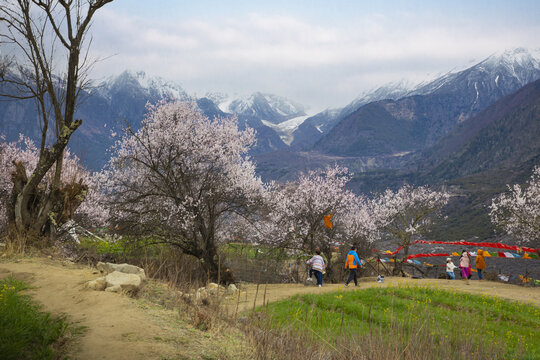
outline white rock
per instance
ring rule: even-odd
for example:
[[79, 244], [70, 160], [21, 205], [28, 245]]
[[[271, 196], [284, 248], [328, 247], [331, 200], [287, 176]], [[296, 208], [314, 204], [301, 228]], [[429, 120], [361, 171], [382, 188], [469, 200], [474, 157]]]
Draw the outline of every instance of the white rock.
[[228, 295], [232, 295], [236, 294], [236, 293], [238, 290], [236, 286], [234, 285], [236, 284], [230, 284], [227, 289], [226, 294]]
[[122, 291], [122, 289], [120, 285], [115, 285], [113, 286], [108, 287], [104, 290], [107, 292], [113, 292], [118, 293]]
[[207, 290], [216, 289], [219, 287], [218, 284], [214, 283], [211, 283], [207, 284], [206, 288]]
[[122, 264], [107, 263], [99, 262], [96, 267], [99, 271], [103, 273], [108, 274], [117, 271], [122, 273], [131, 274], [135, 274], [140, 276], [141, 280], [145, 280], [146, 278], [145, 272], [142, 268], [132, 265], [126, 263]]
[[106, 276], [105, 279], [107, 283], [107, 288], [112, 286], [119, 285], [122, 290], [131, 291], [137, 290], [140, 286], [142, 281], [139, 275], [119, 272], [120, 271], [114, 271]]
[[102, 277], [94, 280], [92, 280], [86, 283], [85, 287], [89, 289], [100, 291], [105, 290], [106, 286], [107, 288], [107, 284], [105, 278], [106, 277]]

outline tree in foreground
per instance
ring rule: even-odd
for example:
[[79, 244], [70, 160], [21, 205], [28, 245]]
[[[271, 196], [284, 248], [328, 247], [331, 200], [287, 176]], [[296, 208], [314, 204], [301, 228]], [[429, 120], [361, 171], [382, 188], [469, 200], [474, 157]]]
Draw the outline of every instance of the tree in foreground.
[[[13, 176], [13, 200], [9, 210], [19, 232], [43, 234], [52, 232], [67, 219], [63, 216], [80, 203], [84, 198], [86, 189], [83, 184], [72, 183], [67, 187], [62, 185], [61, 180], [63, 169], [64, 151], [72, 135], [83, 122], [74, 117], [78, 97], [81, 90], [86, 85], [86, 75], [89, 68], [86, 45], [86, 36], [93, 17], [97, 10], [113, 0], [66, 1], [62, 0], [19, 0], [15, 1], [1, 1], [0, 6], [0, 42], [4, 54], [17, 54], [17, 56], [3, 57], [0, 72], [0, 78], [8, 92], [1, 95], [17, 99], [34, 99], [39, 110], [41, 139], [38, 160], [30, 174], [23, 160], [18, 158]], [[54, 165], [54, 172], [52, 180], [47, 188], [40, 188], [43, 179]]]
[[[60, 181], [61, 187], [67, 190], [73, 187], [73, 184], [79, 185], [85, 189], [84, 196], [74, 197], [73, 201], [64, 205], [64, 212], [57, 217], [63, 222], [75, 217], [79, 223], [87, 224], [95, 226], [103, 224], [107, 217], [107, 209], [102, 206], [104, 195], [98, 192], [98, 178], [82, 167], [78, 158], [66, 149], [63, 155], [63, 169]], [[21, 135], [18, 141], [7, 143], [0, 136], [0, 210], [0, 234], [4, 234], [7, 230], [9, 224], [14, 222], [13, 212], [9, 211], [14, 201], [12, 176], [16, 171], [16, 166], [22, 166], [32, 172], [39, 162], [39, 150], [33, 141]], [[54, 179], [54, 169], [50, 169], [37, 186], [37, 197], [44, 191], [50, 187]], [[79, 204], [84, 198], [84, 204]]]
[[388, 236], [397, 240], [396, 245], [403, 246], [405, 258], [407, 256], [413, 235], [424, 233], [435, 215], [448, 202], [450, 195], [444, 191], [435, 191], [424, 186], [415, 188], [409, 185], [404, 185], [395, 192], [389, 189], [374, 200], [374, 211], [376, 220], [378, 224], [377, 227]]
[[508, 234], [513, 236], [522, 243], [538, 245], [540, 242], [540, 166], [537, 166], [533, 171], [532, 175], [526, 187], [522, 187], [516, 184], [512, 186], [508, 185], [508, 192], [499, 195], [493, 199], [490, 208], [490, 215], [492, 223], [501, 228]]
[[245, 155], [254, 141], [254, 132], [251, 128], [240, 132], [235, 118], [217, 118], [211, 121], [200, 112], [192, 102], [162, 102], [150, 107], [139, 131], [128, 130], [115, 146], [115, 153], [103, 173], [103, 185], [109, 195], [111, 203], [111, 220], [121, 232], [152, 237], [155, 241], [176, 246], [185, 253], [200, 259], [203, 266], [213, 277], [217, 277], [218, 269], [217, 250], [218, 234], [231, 214], [246, 216], [258, 203], [263, 191], [262, 183], [255, 175], [254, 165]]

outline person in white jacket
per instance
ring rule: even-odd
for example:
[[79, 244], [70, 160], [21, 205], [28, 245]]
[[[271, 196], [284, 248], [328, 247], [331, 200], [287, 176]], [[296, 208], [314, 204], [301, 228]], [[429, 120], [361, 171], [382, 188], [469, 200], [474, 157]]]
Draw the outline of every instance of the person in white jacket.
[[[325, 270], [326, 266], [324, 260], [320, 254], [322, 253], [318, 247], [315, 251], [316, 255], [314, 255], [311, 259], [306, 262], [309, 266], [310, 265], [317, 280], [317, 284], [320, 288], [322, 285], [322, 279], [323, 271]], [[310, 280], [311, 278], [307, 279]]]
[[450, 279], [454, 280], [455, 278], [454, 270], [456, 267], [453, 263], [451, 259], [452, 258], [447, 258], [446, 261], [446, 272]]

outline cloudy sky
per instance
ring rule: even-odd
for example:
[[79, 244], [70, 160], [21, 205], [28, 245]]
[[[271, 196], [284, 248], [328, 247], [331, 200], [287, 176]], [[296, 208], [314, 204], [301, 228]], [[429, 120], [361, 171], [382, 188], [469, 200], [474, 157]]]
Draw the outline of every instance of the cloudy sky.
[[98, 12], [94, 20], [92, 51], [94, 56], [106, 58], [95, 67], [93, 76], [99, 80], [127, 69], [140, 70], [180, 83], [189, 94], [200, 96], [210, 91], [244, 95], [257, 91], [273, 93], [291, 98], [309, 107], [311, 112], [330, 107], [342, 107], [365, 91], [388, 82], [406, 79], [414, 82], [473, 63], [501, 50], [522, 46], [540, 48], [540, 0], [417, 1], [333, 0], [274, 0], [270, 1], [202, 0], [197, 1], [165, 0], [116, 0]]

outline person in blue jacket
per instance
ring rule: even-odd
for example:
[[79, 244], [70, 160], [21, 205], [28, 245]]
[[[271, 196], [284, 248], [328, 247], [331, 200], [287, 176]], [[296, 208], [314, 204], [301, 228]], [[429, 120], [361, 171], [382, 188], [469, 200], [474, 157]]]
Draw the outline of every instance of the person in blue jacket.
[[346, 259], [345, 268], [350, 270], [349, 276], [347, 281], [346, 282], [345, 286], [347, 287], [349, 283], [353, 280], [354, 280], [355, 286], [358, 286], [356, 269], [360, 266], [362, 266], [362, 264], [356, 252], [356, 247], [353, 245], [347, 255]]

